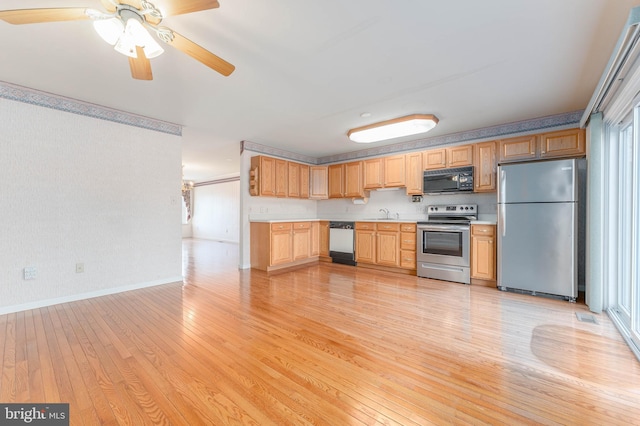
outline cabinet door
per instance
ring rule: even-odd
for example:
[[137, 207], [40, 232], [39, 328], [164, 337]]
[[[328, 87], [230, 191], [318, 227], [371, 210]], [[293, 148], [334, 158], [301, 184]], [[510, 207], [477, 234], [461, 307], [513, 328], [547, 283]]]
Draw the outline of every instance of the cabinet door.
[[437, 149], [425, 151], [423, 153], [423, 159], [422, 159], [424, 170], [438, 169], [446, 167], [446, 149], [442, 148], [443, 149]]
[[460, 167], [473, 165], [473, 145], [466, 145], [464, 146], [459, 146], [448, 148], [446, 148], [446, 163], [448, 168]]
[[344, 197], [364, 197], [363, 178], [362, 165], [362, 161], [358, 161], [344, 164]]
[[384, 157], [384, 187], [405, 187], [405, 159], [404, 155], [396, 155], [394, 156]]
[[337, 164], [335, 165], [330, 165], [328, 168], [328, 198], [343, 198], [344, 196], [343, 181], [344, 183], [344, 164]]
[[314, 199], [328, 199], [328, 168], [325, 166], [310, 166], [309, 169], [310, 189], [309, 198]]
[[329, 252], [329, 221], [319, 221], [319, 256], [329, 257], [330, 253]]
[[300, 198], [300, 164], [292, 162], [287, 162], [288, 166], [288, 184], [287, 193], [288, 197], [295, 198]]
[[585, 156], [585, 129], [569, 129], [567, 130], [545, 133], [539, 135], [540, 143], [540, 158], [570, 157]]
[[363, 185], [364, 189], [375, 189], [382, 188], [384, 184], [383, 179], [384, 170], [383, 159], [381, 158], [377, 158], [373, 159], [363, 160], [363, 170], [364, 168], [363, 177]]
[[305, 199], [310, 198], [310, 171], [309, 166], [300, 164], [299, 183], [299, 197]]
[[474, 192], [491, 192], [496, 191], [496, 157], [495, 152], [496, 145], [495, 141], [487, 142], [475, 144], [475, 148], [474, 187]]
[[305, 259], [310, 256], [311, 248], [311, 222], [299, 222], [297, 223], [293, 223], [293, 260]]
[[499, 142], [499, 162], [518, 161], [534, 159], [537, 157], [537, 135], [528, 135], [530, 136], [525, 136], [501, 140]]
[[275, 196], [275, 159], [270, 157], [260, 156], [256, 156], [251, 158], [251, 166], [250, 187], [252, 187], [251, 192], [252, 195], [267, 196]]
[[471, 232], [472, 233], [471, 240], [471, 277], [474, 278], [488, 280], [492, 281], [496, 279], [496, 255], [495, 232], [495, 226], [489, 225], [473, 225]]
[[355, 260], [359, 263], [375, 263], [375, 231], [363, 229], [355, 231]]
[[423, 180], [422, 157], [422, 153], [416, 151], [416, 153], [405, 154], [406, 194], [409, 195], [423, 195]]
[[309, 255], [312, 257], [320, 255], [320, 222], [311, 222], [310, 227], [310, 250]]
[[388, 266], [399, 266], [399, 255], [398, 232], [394, 232], [378, 231], [376, 235], [376, 264]]
[[288, 193], [288, 162], [285, 160], [275, 159], [275, 195], [278, 197], [286, 197]]
[[291, 223], [287, 224], [277, 224], [283, 229], [274, 230], [272, 227], [271, 236], [271, 265], [276, 265], [291, 262], [293, 259], [292, 246]]

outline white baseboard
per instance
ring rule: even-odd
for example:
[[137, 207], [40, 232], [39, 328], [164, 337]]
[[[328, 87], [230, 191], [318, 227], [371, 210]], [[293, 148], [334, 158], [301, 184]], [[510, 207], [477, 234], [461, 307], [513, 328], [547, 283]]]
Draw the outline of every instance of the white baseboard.
[[0, 307], [0, 315], [41, 308], [59, 304], [82, 300], [109, 295], [138, 289], [179, 282], [183, 282], [183, 277], [179, 276], [166, 279], [147, 282], [112, 288], [104, 289], [96, 291], [71, 295], [57, 298], [41, 300], [12, 306]]

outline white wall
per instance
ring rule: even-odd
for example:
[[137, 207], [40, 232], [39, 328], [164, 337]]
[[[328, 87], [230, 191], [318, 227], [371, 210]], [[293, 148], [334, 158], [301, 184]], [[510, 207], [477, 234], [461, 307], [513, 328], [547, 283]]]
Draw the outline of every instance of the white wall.
[[193, 189], [193, 206], [191, 224], [193, 237], [228, 242], [239, 243], [240, 199], [240, 181], [227, 182], [198, 186]]
[[[0, 313], [10, 312], [134, 288], [181, 280], [181, 238], [180, 211], [181, 137], [17, 102], [0, 99], [0, 181], [2, 185], [0, 208]], [[35, 280], [23, 280], [23, 267], [35, 267], [37, 271]], [[76, 263], [84, 263], [84, 273], [76, 273]]]

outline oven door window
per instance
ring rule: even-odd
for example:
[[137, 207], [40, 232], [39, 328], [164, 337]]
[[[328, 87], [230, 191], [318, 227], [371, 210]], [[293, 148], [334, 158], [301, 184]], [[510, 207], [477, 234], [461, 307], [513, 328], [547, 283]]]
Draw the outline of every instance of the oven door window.
[[453, 191], [458, 189], [458, 175], [454, 175], [448, 174], [449, 175], [435, 176], [425, 176], [424, 181], [424, 192], [440, 192]]
[[448, 256], [463, 257], [463, 249], [462, 232], [454, 231], [455, 232], [445, 231], [423, 231], [423, 238], [422, 249], [424, 254], [432, 254]]

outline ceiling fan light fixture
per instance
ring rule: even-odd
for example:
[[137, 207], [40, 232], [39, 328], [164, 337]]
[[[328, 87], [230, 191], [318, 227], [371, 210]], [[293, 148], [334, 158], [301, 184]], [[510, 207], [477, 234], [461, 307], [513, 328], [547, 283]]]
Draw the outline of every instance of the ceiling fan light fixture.
[[150, 59], [158, 56], [164, 52], [162, 48], [151, 36], [138, 20], [134, 19], [128, 19], [124, 30], [115, 44], [114, 49], [120, 53], [133, 58], [137, 58], [136, 50], [136, 46], [140, 46], [144, 51], [146, 57]]
[[115, 45], [120, 37], [124, 31], [124, 26], [123, 22], [118, 18], [114, 17], [109, 19], [103, 19], [95, 20], [93, 23], [94, 28], [100, 37], [106, 42], [111, 45]]
[[428, 132], [436, 126], [439, 120], [434, 115], [428, 114], [415, 114], [356, 128], [349, 130], [347, 134], [350, 140], [357, 143], [370, 143]]

